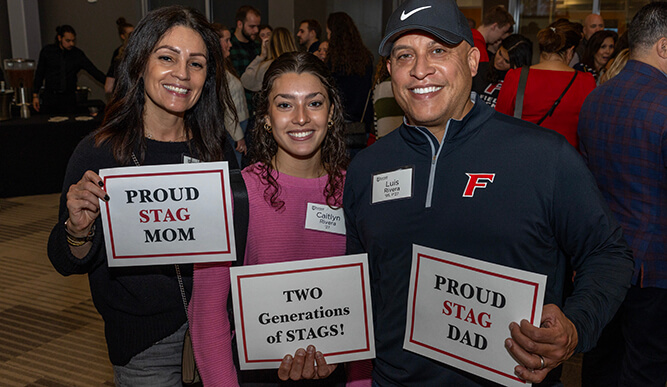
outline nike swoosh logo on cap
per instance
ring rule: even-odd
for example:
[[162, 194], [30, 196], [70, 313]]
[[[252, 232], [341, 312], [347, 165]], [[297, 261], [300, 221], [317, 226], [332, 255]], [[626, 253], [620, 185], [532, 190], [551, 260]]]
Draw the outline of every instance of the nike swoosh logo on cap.
[[400, 17], [400, 20], [403, 21], [405, 20], [414, 14], [425, 9], [431, 8], [433, 6], [426, 6], [418, 8], [417, 8], [407, 13], [406, 14], [404, 9]]

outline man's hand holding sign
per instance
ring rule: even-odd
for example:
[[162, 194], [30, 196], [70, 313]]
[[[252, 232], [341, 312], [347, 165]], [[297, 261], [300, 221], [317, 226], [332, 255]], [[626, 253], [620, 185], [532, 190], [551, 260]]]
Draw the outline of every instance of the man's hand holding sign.
[[[414, 244], [412, 269], [408, 301], [404, 349], [417, 353], [505, 385], [523, 385], [527, 377], [515, 372], [516, 363], [541, 368], [540, 354], [544, 347], [531, 340], [548, 339], [549, 333], [547, 328], [537, 328], [532, 325], [540, 322], [546, 282], [545, 276], [502, 266], [420, 246]], [[508, 326], [516, 326], [512, 333], [514, 339], [507, 339]], [[522, 319], [522, 329], [514, 322]], [[505, 349], [507, 342], [512, 343], [512, 348]], [[545, 316], [548, 321], [554, 316]], [[548, 372], [544, 369], [539, 372]]]
[[520, 324], [513, 321], [510, 325], [511, 338], [505, 339], [505, 345], [514, 358], [521, 364], [515, 368], [516, 375], [529, 382], [540, 382], [546, 377], [547, 373], [572, 356], [578, 342], [578, 335], [574, 325], [556, 305], [550, 304], [543, 307], [541, 323], [539, 328], [534, 326], [526, 320], [521, 320]]

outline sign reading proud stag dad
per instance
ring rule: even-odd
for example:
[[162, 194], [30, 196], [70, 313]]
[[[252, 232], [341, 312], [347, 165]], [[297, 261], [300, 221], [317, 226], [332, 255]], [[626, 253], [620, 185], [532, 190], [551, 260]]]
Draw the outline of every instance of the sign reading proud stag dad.
[[103, 169], [98, 172], [104, 183], [104, 189], [111, 199], [107, 202], [100, 201], [100, 205], [109, 267], [221, 261], [230, 261], [236, 258], [232, 212], [232, 197], [227, 162], [212, 162]]
[[331, 364], [375, 357], [375, 351], [367, 254], [259, 265], [231, 267], [232, 296], [239, 357], [241, 370], [278, 368], [284, 356], [312, 344], [325, 356], [327, 363]]
[[506, 386], [524, 386], [525, 382], [514, 375], [514, 367], [518, 364], [504, 347], [504, 340], [510, 336], [509, 325], [512, 321], [519, 322], [524, 319], [539, 327], [546, 283], [546, 276], [473, 259], [416, 245], [413, 245], [413, 258], [408, 303], [408, 310], [404, 348]]

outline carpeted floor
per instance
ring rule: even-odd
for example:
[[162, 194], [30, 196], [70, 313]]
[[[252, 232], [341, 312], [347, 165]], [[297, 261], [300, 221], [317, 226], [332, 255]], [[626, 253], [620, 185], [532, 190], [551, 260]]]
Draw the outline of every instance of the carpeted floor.
[[46, 244], [51, 229], [57, 220], [58, 194], [0, 199], [0, 386], [90, 386], [113, 385], [113, 377], [103, 333], [103, 323], [92, 303], [86, 276], [63, 277], [52, 268], [46, 253]]

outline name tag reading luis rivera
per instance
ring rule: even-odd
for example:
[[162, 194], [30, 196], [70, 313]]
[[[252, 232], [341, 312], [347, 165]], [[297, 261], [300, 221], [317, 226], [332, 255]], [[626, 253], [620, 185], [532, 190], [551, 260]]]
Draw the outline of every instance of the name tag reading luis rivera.
[[413, 167], [403, 168], [393, 171], [383, 173], [379, 173], [372, 176], [372, 194], [371, 203], [373, 204], [392, 200], [412, 197], [413, 181]]
[[307, 210], [305, 226], [306, 229], [328, 232], [344, 235], [346, 234], [344, 213], [342, 208], [332, 208], [325, 204], [311, 203], [307, 203]]

